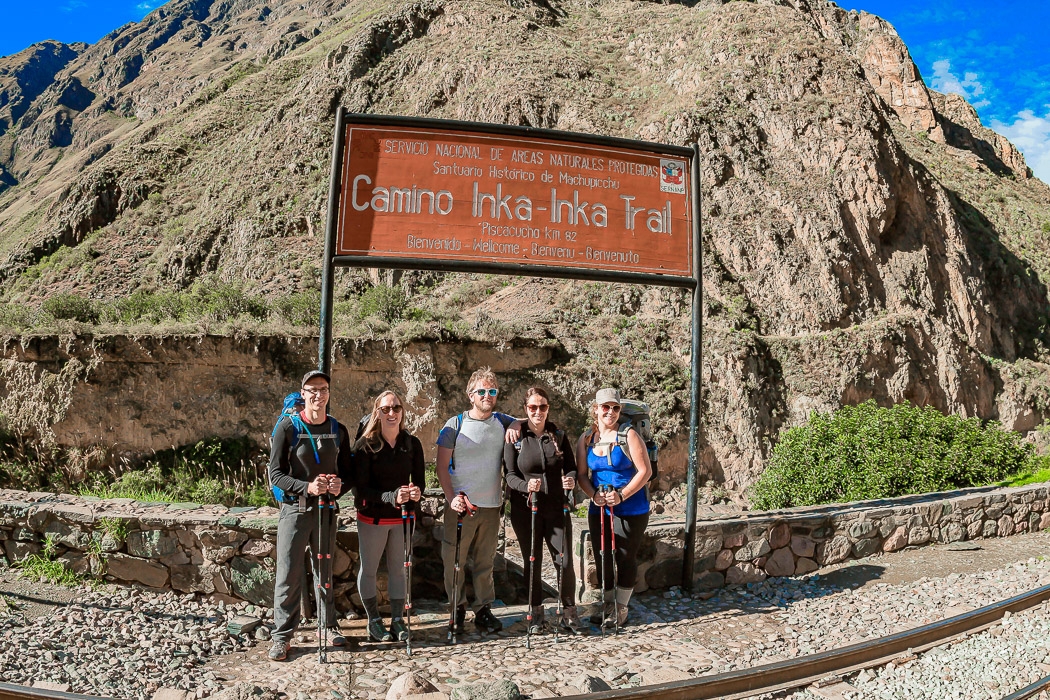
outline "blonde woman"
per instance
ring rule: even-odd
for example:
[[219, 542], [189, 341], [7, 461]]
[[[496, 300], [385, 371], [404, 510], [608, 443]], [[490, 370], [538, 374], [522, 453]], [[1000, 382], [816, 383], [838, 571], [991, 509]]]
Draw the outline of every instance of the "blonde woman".
[[[409, 632], [403, 618], [406, 591], [403, 568], [405, 542], [401, 512], [402, 504], [413, 510], [422, 496], [421, 486], [425, 484], [424, 457], [420, 441], [404, 429], [404, 407], [399, 396], [394, 391], [384, 391], [375, 399], [372, 413], [361, 436], [354, 445], [354, 466], [360, 561], [357, 585], [368, 619], [368, 636], [375, 641], [407, 640]], [[391, 616], [390, 631], [385, 627], [378, 610], [376, 579], [379, 563], [385, 550], [386, 555]]]
[[638, 432], [632, 428], [627, 431], [625, 441], [620, 436], [621, 399], [618, 389], [604, 388], [597, 392], [592, 408], [595, 423], [577, 442], [578, 484], [591, 500], [588, 515], [592, 552], [599, 569], [604, 608], [590, 619], [607, 627], [620, 627], [626, 621], [629, 603], [637, 578], [637, 555], [648, 523], [650, 509], [645, 487], [652, 473], [647, 450]]

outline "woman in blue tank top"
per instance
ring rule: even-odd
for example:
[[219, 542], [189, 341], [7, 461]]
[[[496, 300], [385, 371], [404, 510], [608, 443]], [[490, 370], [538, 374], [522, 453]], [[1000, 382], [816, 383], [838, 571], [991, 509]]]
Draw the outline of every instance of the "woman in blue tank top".
[[[648, 523], [650, 510], [645, 486], [651, 475], [651, 467], [646, 447], [638, 432], [630, 427], [624, 437], [619, 424], [621, 406], [619, 390], [606, 387], [597, 392], [592, 408], [595, 423], [579, 440], [577, 446], [578, 484], [591, 500], [588, 515], [592, 551], [602, 583], [604, 609], [591, 616], [591, 621], [609, 627], [623, 625], [627, 618], [628, 606], [637, 578], [637, 555]], [[613, 551], [613, 534], [615, 534], [615, 551], [613, 557], [608, 554]]]

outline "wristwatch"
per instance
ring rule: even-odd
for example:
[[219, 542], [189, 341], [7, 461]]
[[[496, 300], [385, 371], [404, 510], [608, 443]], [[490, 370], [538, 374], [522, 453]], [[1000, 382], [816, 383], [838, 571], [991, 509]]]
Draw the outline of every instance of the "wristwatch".
[[615, 493], [619, 496], [621, 503], [625, 501], [625, 497], [620, 489], [614, 489]]

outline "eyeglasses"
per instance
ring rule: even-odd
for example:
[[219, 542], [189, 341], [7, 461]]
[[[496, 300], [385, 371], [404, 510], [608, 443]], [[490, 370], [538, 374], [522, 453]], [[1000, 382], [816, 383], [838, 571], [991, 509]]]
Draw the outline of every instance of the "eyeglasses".
[[477, 389], [472, 392], [473, 393], [480, 397], [485, 397], [486, 395], [490, 397], [495, 397], [499, 394], [499, 390], [495, 388], [483, 389]]
[[604, 404], [600, 406], [602, 413], [619, 413], [621, 410], [621, 406], [616, 404]]
[[547, 412], [549, 408], [549, 404], [541, 404], [537, 405], [531, 404], [527, 404], [526, 409], [530, 412]]
[[403, 409], [402, 405], [396, 405], [392, 406], [382, 406], [378, 408], [384, 414], [401, 413]]
[[302, 393], [313, 395], [326, 395], [330, 393], [330, 390], [327, 386], [322, 388], [304, 388]]

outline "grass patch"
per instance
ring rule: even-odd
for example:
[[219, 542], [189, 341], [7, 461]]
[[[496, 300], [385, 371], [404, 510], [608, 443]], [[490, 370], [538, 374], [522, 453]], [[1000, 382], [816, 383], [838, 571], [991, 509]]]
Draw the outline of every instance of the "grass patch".
[[79, 489], [79, 494], [101, 498], [130, 498], [145, 502], [191, 502], [203, 504], [220, 504], [228, 506], [264, 506], [272, 504], [264, 472], [265, 463], [246, 438], [226, 439], [213, 438], [187, 446], [158, 453], [139, 469], [128, 471], [111, 480], [99, 474], [88, 484]]
[[1010, 477], [999, 484], [1000, 486], [1009, 487], [1023, 486], [1038, 483], [1050, 482], [1050, 457], [1046, 456], [1038, 456], [1033, 458], [1030, 467]]
[[57, 544], [53, 535], [47, 535], [40, 554], [30, 554], [18, 564], [20, 575], [24, 578], [35, 581], [45, 580], [50, 583], [71, 587], [77, 586], [83, 581], [82, 577], [67, 569], [62, 561], [54, 561], [57, 553]]

